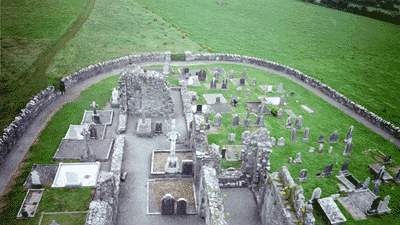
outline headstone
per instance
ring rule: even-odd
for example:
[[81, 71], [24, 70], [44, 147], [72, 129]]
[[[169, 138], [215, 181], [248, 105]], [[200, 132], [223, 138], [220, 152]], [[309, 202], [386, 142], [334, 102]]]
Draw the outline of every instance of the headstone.
[[216, 103], [221, 103], [220, 98], [221, 97], [216, 97]]
[[228, 135], [228, 142], [233, 143], [235, 140], [235, 133], [232, 133]]
[[40, 178], [39, 173], [35, 170], [34, 169], [31, 173], [32, 184], [34, 187], [41, 186]]
[[398, 172], [396, 175], [394, 181], [395, 179], [395, 183], [400, 183], [400, 168]]
[[282, 105], [284, 105], [284, 101], [285, 99], [283, 94], [280, 98], [279, 106], [280, 105], [284, 106]]
[[276, 140], [274, 137], [271, 137], [271, 142], [272, 146], [275, 146]]
[[310, 128], [306, 128], [304, 134], [303, 138], [303, 142], [309, 142], [309, 132]]
[[308, 170], [307, 169], [303, 169], [300, 171], [300, 175], [298, 179], [299, 182], [306, 182], [307, 180], [307, 174]]
[[278, 138], [278, 142], [277, 146], [280, 147], [284, 146], [285, 140], [282, 136], [279, 140]]
[[378, 210], [377, 212], [380, 203], [381, 201], [381, 197], [377, 196], [379, 197], [375, 198], [371, 205], [371, 207], [367, 210], [366, 214], [369, 216], [372, 216], [378, 214]]
[[168, 63], [166, 60], [163, 68], [163, 74], [166, 75], [170, 73], [169, 70]]
[[222, 86], [221, 89], [227, 89], [227, 79], [224, 75], [222, 82]]
[[295, 158], [294, 163], [298, 164], [302, 164], [302, 153], [300, 152], [298, 153], [297, 154]]
[[370, 181], [370, 177], [367, 177], [367, 178], [363, 184], [363, 188], [362, 186], [363, 189], [368, 189], [369, 187]]
[[95, 128], [95, 123], [92, 122], [89, 126], [89, 132], [90, 134], [89, 138], [92, 139], [96, 139], [98, 138], [97, 133], [96, 126]]
[[323, 143], [324, 141], [324, 137], [322, 134], [317, 141], [319, 143]]
[[314, 189], [312, 196], [309, 202], [309, 203], [313, 204], [317, 202], [317, 201], [321, 196], [321, 188], [317, 187], [319, 188]]
[[349, 129], [348, 134], [347, 132], [346, 139], [343, 141], [347, 143], [352, 137], [354, 126], [351, 126]]
[[287, 129], [291, 129], [292, 123], [292, 117], [288, 117], [287, 121], [286, 126]]
[[98, 103], [97, 105], [95, 101], [94, 100], [90, 106], [93, 108], [93, 114], [96, 115], [97, 114], [97, 110], [96, 110], [98, 106]]
[[216, 81], [215, 77], [213, 77], [210, 84], [210, 89], [216, 89], [214, 88], [216, 85]]
[[322, 144], [320, 144], [318, 152], [321, 153], [323, 152], [323, 149], [324, 145]]
[[328, 151], [328, 154], [332, 154], [333, 147], [331, 145]]
[[217, 83], [219, 83], [219, 79], [220, 75], [218, 71], [216, 71], [213, 76], [214, 77], [215, 77], [216, 84]]
[[283, 83], [280, 83], [280, 85], [278, 85], [278, 88], [277, 93], [285, 93], [283, 90]]
[[338, 132], [336, 131], [330, 136], [329, 143], [337, 143], [338, 137]]
[[250, 131], [245, 131], [242, 133], [241, 140], [242, 144], [245, 144], [247, 139], [248, 142], [249, 140], [251, 135]]
[[296, 118], [295, 128], [297, 129], [301, 129], [301, 127], [303, 122], [303, 118], [300, 114], [300, 116]]
[[162, 123], [160, 122], [156, 122], [156, 124], [155, 133], [158, 134], [162, 133]]
[[198, 76], [199, 81], [206, 81], [206, 71], [203, 69], [201, 69]]
[[372, 192], [373, 193], [376, 195], [379, 191], [381, 184], [381, 180], [377, 180], [374, 184], [374, 186]]
[[230, 98], [230, 104], [233, 104], [235, 99], [237, 98], [233, 95], [231, 95]]
[[219, 66], [217, 69], [217, 70], [219, 73], [223, 73], [224, 72], [223, 68]]
[[375, 178], [374, 183], [378, 181], [376, 180], [382, 181], [382, 179], [385, 173], [385, 166], [383, 166], [378, 170], [380, 171], [376, 174]]
[[283, 110], [280, 108], [277, 114], [277, 118], [282, 118], [283, 114]]
[[202, 113], [202, 105], [197, 105], [196, 109], [196, 113]]
[[310, 147], [309, 152], [309, 153], [313, 153], [315, 149], [314, 147]]
[[322, 176], [325, 177], [323, 176], [328, 176], [332, 175], [333, 163], [331, 165], [325, 166], [324, 172], [320, 175]]
[[112, 103], [114, 104], [118, 104], [118, 91], [116, 89], [115, 87], [112, 93]]
[[263, 114], [259, 114], [256, 118], [255, 126], [265, 126]]
[[258, 85], [256, 83], [256, 78], [254, 78], [252, 82], [252, 85], [254, 86]]
[[240, 87], [238, 87], [237, 90], [237, 94], [241, 94], [241, 92], [242, 88]]
[[247, 76], [247, 69], [245, 68], [243, 73], [242, 74], [242, 78], [245, 78], [246, 80]]
[[349, 160], [348, 158], [342, 166], [341, 170], [339, 172], [340, 175], [344, 175], [347, 176], [348, 174]]
[[291, 137], [291, 141], [293, 142], [297, 142], [297, 130], [294, 128], [293, 128]]
[[170, 194], [166, 194], [162, 199], [161, 210], [161, 214], [164, 215], [174, 215], [175, 211], [175, 201], [172, 195]]
[[51, 221], [53, 222], [49, 225], [61, 225], [59, 224], [54, 220]]
[[189, 68], [183, 68], [183, 75], [189, 74]]
[[227, 150], [224, 146], [224, 148], [222, 148], [221, 152], [222, 158], [225, 158], [225, 155]]
[[245, 91], [245, 95], [249, 95], [250, 93], [250, 89], [247, 88]]
[[239, 117], [236, 113], [236, 115], [234, 115], [233, 119], [232, 126], [238, 126], [239, 124]]
[[292, 157], [289, 157], [288, 162], [288, 164], [291, 164], [292, 162]]
[[350, 139], [347, 143], [345, 147], [345, 149], [343, 155], [345, 156], [349, 156], [351, 155], [352, 143], [351, 137]]
[[390, 195], [387, 195], [384, 199], [384, 201], [381, 201], [379, 205], [377, 211], [378, 209], [378, 214], [379, 212], [380, 211], [385, 211], [388, 207], [389, 202], [390, 198]]
[[234, 70], [231, 70], [229, 76], [230, 79], [234, 79]]
[[193, 160], [182, 160], [182, 174], [185, 175], [193, 175]]
[[245, 127], [249, 127], [250, 125], [250, 121], [249, 117], [250, 113], [250, 108], [248, 105], [247, 110], [247, 115], [243, 122], [243, 126]]
[[239, 85], [244, 86], [246, 82], [245, 78], [240, 78], [239, 83]]
[[383, 165], [387, 165], [392, 163], [391, 156], [390, 154], [389, 156], [385, 156], [385, 158], [383, 162], [382, 163]]
[[222, 116], [221, 117], [220, 113], [217, 113], [214, 117], [214, 126], [217, 127], [221, 126]]
[[177, 215], [185, 215], [187, 214], [186, 209], [187, 211], [187, 200], [183, 198], [181, 198], [177, 200]]
[[268, 108], [266, 104], [264, 104], [264, 106], [262, 108], [262, 113], [267, 115], [271, 115], [272, 114], [270, 110]]
[[92, 122], [93, 122], [97, 124], [100, 124], [101, 123], [100, 118], [101, 117], [97, 114], [97, 110], [96, 110], [98, 106], [94, 100], [91, 105], [92, 109], [93, 107], [93, 111]]

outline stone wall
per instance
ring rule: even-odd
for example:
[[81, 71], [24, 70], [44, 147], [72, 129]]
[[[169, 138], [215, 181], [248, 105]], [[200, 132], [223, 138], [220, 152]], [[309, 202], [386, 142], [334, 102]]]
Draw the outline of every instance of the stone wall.
[[318, 80], [308, 76], [299, 71], [289, 67], [273, 62], [257, 58], [230, 54], [215, 53], [193, 54], [190, 52], [185, 52], [185, 61], [227, 61], [252, 64], [264, 67], [275, 70], [279, 72], [284, 72], [289, 75], [293, 76], [302, 81], [321, 91], [336, 101], [342, 104], [350, 109], [357, 114], [363, 117], [383, 130], [387, 132], [400, 141], [400, 128], [395, 126], [389, 122], [384, 120], [380, 117], [369, 111], [360, 105], [357, 104], [335, 90], [326, 85], [322, 83]]
[[118, 205], [118, 199], [120, 186], [120, 181], [122, 162], [123, 155], [125, 143], [125, 135], [118, 135], [116, 141], [114, 145], [114, 152], [112, 157], [111, 166], [110, 172], [100, 171], [99, 177], [96, 184], [96, 190], [93, 201], [89, 204], [89, 209], [86, 221], [86, 225], [111, 225], [116, 224], [117, 219]]
[[219, 180], [219, 185], [220, 187], [229, 188], [234, 188], [238, 187], [238, 188], [247, 186], [247, 184], [245, 180], [245, 175], [240, 171], [236, 170], [233, 168], [230, 168], [226, 169], [222, 169], [220, 174], [218, 178]]

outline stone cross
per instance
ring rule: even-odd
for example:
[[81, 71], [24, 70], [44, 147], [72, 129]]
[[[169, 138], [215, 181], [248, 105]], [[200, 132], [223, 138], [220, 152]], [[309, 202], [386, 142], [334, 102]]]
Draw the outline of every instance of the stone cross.
[[256, 78], [254, 78], [252, 82], [253, 86], [256, 86]]
[[299, 164], [303, 163], [302, 162], [302, 154], [300, 151], [299, 154], [298, 152], [294, 161], [294, 163]]
[[351, 126], [349, 129], [348, 134], [347, 132], [346, 139], [345, 138], [344, 142], [348, 142], [352, 137], [354, 126]]
[[384, 199], [384, 201], [381, 201], [378, 207], [378, 212], [381, 211], [386, 210], [388, 206], [390, 198], [390, 195], [387, 195]]
[[301, 127], [303, 122], [303, 118], [300, 114], [300, 116], [296, 118], [295, 127], [297, 129], [301, 129]]
[[329, 142], [330, 143], [337, 143], [338, 135], [337, 129], [330, 137]]
[[85, 129], [83, 129], [83, 131], [81, 133], [82, 136], [84, 136], [85, 144], [85, 148], [83, 156], [86, 157], [94, 155], [92, 150], [89, 146], [88, 141], [90, 133]]
[[175, 157], [176, 145], [176, 140], [181, 136], [178, 132], [173, 130], [174, 131], [172, 131], [167, 134], [167, 138], [170, 142], [171, 140], [170, 151], [170, 156]]
[[284, 105], [284, 96], [283, 94], [280, 98], [279, 106], [280, 105]]
[[352, 142], [351, 137], [350, 139], [347, 143], [345, 147], [345, 149], [343, 155], [345, 156], [349, 156], [351, 155], [350, 151], [351, 153], [352, 146]]
[[303, 169], [300, 171], [300, 175], [298, 179], [299, 182], [306, 182], [307, 180], [307, 174], [308, 170], [307, 169]]
[[242, 78], [247, 78], [247, 69], [245, 68], [243, 73], [242, 74]]
[[303, 142], [309, 142], [309, 132], [310, 128], [306, 128], [304, 134], [303, 138]]
[[96, 110], [98, 106], [99, 105], [95, 103], [95, 102], [94, 100], [90, 106], [93, 108], [93, 112], [96, 116], [97, 114], [97, 110]]
[[292, 131], [291, 141], [293, 142], [297, 142], [297, 131], [294, 127]]

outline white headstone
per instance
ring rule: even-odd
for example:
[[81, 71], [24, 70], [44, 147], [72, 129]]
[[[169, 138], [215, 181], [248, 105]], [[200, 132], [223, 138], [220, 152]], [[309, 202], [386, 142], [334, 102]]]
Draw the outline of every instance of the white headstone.
[[284, 146], [285, 142], [285, 140], [282, 136], [279, 140], [278, 138], [278, 142], [277, 146], [280, 147]]

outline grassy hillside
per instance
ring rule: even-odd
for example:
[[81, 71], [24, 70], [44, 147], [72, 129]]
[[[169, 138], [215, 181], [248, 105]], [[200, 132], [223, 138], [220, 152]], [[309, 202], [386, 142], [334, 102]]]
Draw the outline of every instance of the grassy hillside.
[[153, 0], [135, 0], [148, 9], [152, 10], [170, 23], [185, 30], [190, 37], [197, 43], [212, 47], [215, 52], [231, 53], [263, 58], [293, 67], [308, 75], [318, 79], [388, 121], [400, 126], [400, 102], [396, 88], [400, 86], [400, 82], [397, 78], [400, 74], [398, 68], [400, 64], [400, 30], [399, 26], [352, 14], [294, 0], [277, 1], [273, 0], [255, 0], [250, 2], [235, 0], [225, 0], [226, 5], [218, 5], [214, 0], [196, 1], [169, 0], [167, 5], [165, 1]]

